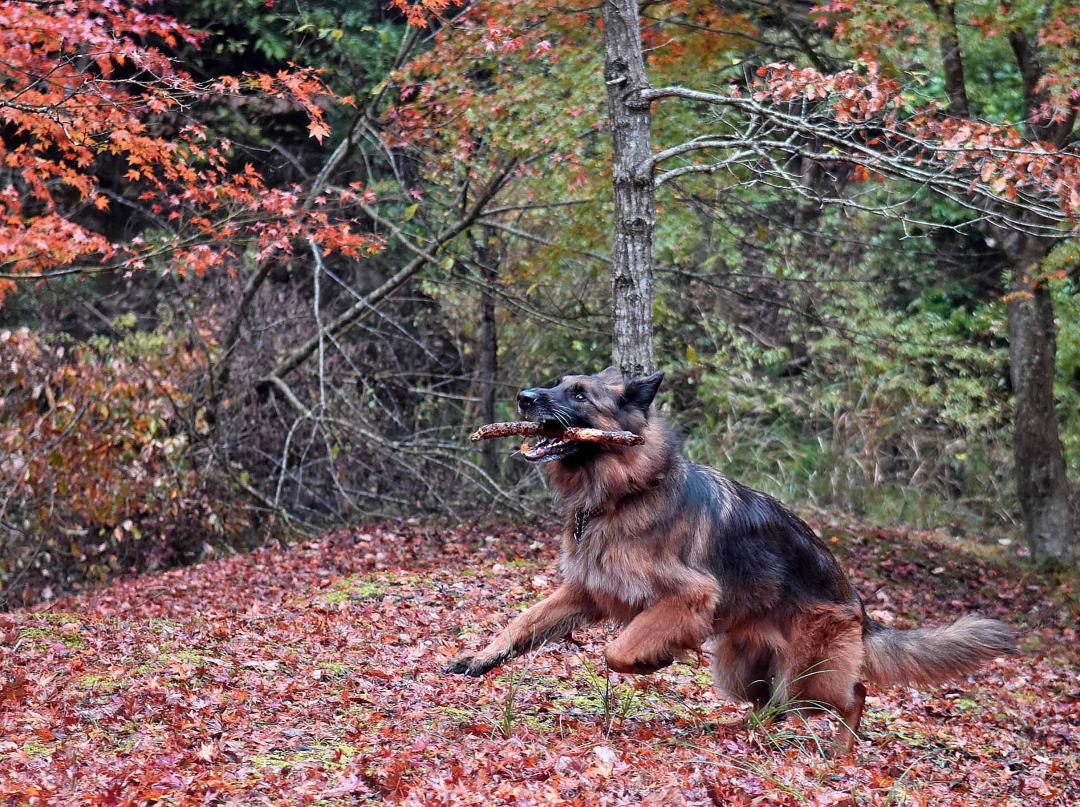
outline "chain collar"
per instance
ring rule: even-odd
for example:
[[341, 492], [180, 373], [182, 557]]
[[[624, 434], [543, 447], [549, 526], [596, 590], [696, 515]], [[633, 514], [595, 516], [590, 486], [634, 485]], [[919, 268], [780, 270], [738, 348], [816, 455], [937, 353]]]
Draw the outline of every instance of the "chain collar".
[[590, 510], [578, 507], [575, 511], [574, 517], [575, 521], [573, 536], [577, 544], [580, 544], [583, 538], [585, 530], [587, 529], [592, 513]]

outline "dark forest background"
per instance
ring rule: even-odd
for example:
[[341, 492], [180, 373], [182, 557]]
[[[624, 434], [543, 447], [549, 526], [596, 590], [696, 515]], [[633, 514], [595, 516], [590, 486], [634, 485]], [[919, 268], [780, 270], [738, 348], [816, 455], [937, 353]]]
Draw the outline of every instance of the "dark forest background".
[[[188, 111], [278, 187], [361, 183], [372, 196], [354, 211], [383, 247], [358, 260], [304, 246], [265, 262], [250, 252], [230, 270], [189, 275], [163, 259], [137, 273], [105, 273], [21, 284], [4, 297], [0, 313], [0, 588], [7, 606], [58, 595], [124, 571], [158, 568], [281, 537], [383, 518], [542, 519], [552, 513], [543, 474], [514, 460], [506, 446], [472, 447], [466, 436], [480, 422], [511, 418], [514, 392], [573, 371], [598, 371], [611, 357], [610, 145], [595, 15], [562, 13], [537, 3], [486, 4], [508, 20], [506, 32], [448, 22], [417, 29], [384, 2], [166, 0], [155, 9], [209, 34], [201, 46], [179, 45], [176, 54], [197, 78], [315, 65], [335, 93], [355, 100], [325, 109], [332, 133], [322, 144], [311, 138], [303, 115], [272, 103], [213, 104]], [[740, 172], [693, 172], [664, 185], [658, 196], [654, 314], [657, 362], [668, 374], [659, 404], [684, 435], [688, 454], [798, 507], [838, 508], [871, 523], [941, 526], [1024, 545], [1012, 446], [1014, 390], [1010, 381], [1007, 297], [1015, 267], [1000, 234], [960, 205], [903, 183], [864, 182], [841, 167], [806, 160], [805, 181], [819, 198]], [[706, 90], [748, 79], [759, 65], [782, 60], [835, 70], [859, 55], [856, 45], [819, 24], [802, 3], [655, 3], [643, 12], [650, 74], [656, 86], [690, 78]], [[1015, 4], [1007, 26], [987, 32], [968, 21], [985, 10], [977, 3], [956, 3], [953, 27], [942, 29], [933, 2], [887, 4], [919, 32], [881, 45], [883, 65], [922, 98], [949, 101], [941, 31], [958, 37], [970, 116], [987, 122], [1024, 121], [1030, 86], [1017, 56], [1015, 30], [1037, 43], [1038, 9]], [[1045, 258], [1057, 331], [1053, 387], [1075, 518], [1080, 462], [1080, 276], [1075, 241], [1061, 240]], [[126, 193], [123, 171], [97, 171], [114, 204], [83, 216], [112, 239], [151, 237], [163, 222]], [[680, 141], [713, 112], [665, 106], [652, 123], [658, 146]], [[58, 410], [74, 413], [61, 426], [44, 422]], [[1076, 142], [1072, 119], [1061, 143]]]

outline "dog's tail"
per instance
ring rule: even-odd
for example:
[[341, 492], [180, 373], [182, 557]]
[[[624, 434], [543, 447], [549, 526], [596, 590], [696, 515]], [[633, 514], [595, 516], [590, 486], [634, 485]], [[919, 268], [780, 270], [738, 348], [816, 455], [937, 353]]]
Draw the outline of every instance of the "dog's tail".
[[967, 615], [950, 625], [940, 627], [899, 630], [886, 626], [867, 617], [864, 623], [864, 644], [866, 651], [865, 674], [873, 682], [882, 686], [902, 684], [934, 684], [973, 672], [987, 661], [1001, 655], [1015, 652], [1015, 638], [1012, 630], [1000, 621]]

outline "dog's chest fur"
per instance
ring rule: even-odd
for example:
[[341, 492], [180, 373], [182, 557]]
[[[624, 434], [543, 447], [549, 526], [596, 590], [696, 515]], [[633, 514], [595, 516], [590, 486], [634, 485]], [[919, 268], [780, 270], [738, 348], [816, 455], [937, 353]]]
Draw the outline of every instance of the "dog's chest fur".
[[625, 518], [611, 519], [601, 514], [589, 516], [583, 529], [577, 531], [578, 519], [570, 519], [564, 538], [560, 565], [565, 581], [588, 592], [609, 618], [626, 621], [663, 597], [686, 590], [700, 583], [701, 574], [689, 569], [671, 554], [664, 542], [646, 532], [625, 530]]
[[633, 541], [627, 541], [600, 518], [592, 517], [576, 537], [573, 529], [567, 531], [560, 563], [562, 572], [566, 581], [587, 591], [600, 603], [611, 602], [614, 607], [605, 609], [638, 612], [646, 607], [655, 599], [653, 582], [648, 574], [649, 562], [640, 556], [640, 549], [635, 549]]

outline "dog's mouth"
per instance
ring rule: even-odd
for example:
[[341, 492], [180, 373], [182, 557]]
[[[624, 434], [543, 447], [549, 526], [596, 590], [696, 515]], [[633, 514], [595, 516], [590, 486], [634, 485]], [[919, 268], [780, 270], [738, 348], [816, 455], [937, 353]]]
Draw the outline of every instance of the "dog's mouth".
[[581, 449], [581, 444], [564, 440], [558, 436], [543, 436], [531, 443], [524, 443], [521, 448], [521, 455], [530, 462], [539, 463], [554, 461], [565, 458]]
[[565, 427], [562, 422], [553, 418], [541, 415], [526, 418], [533, 421], [541, 423], [545, 429], [545, 434], [521, 445], [521, 455], [528, 461], [534, 463], [545, 463], [566, 458], [578, 452], [582, 447], [582, 443], [566, 440], [561, 437]]

